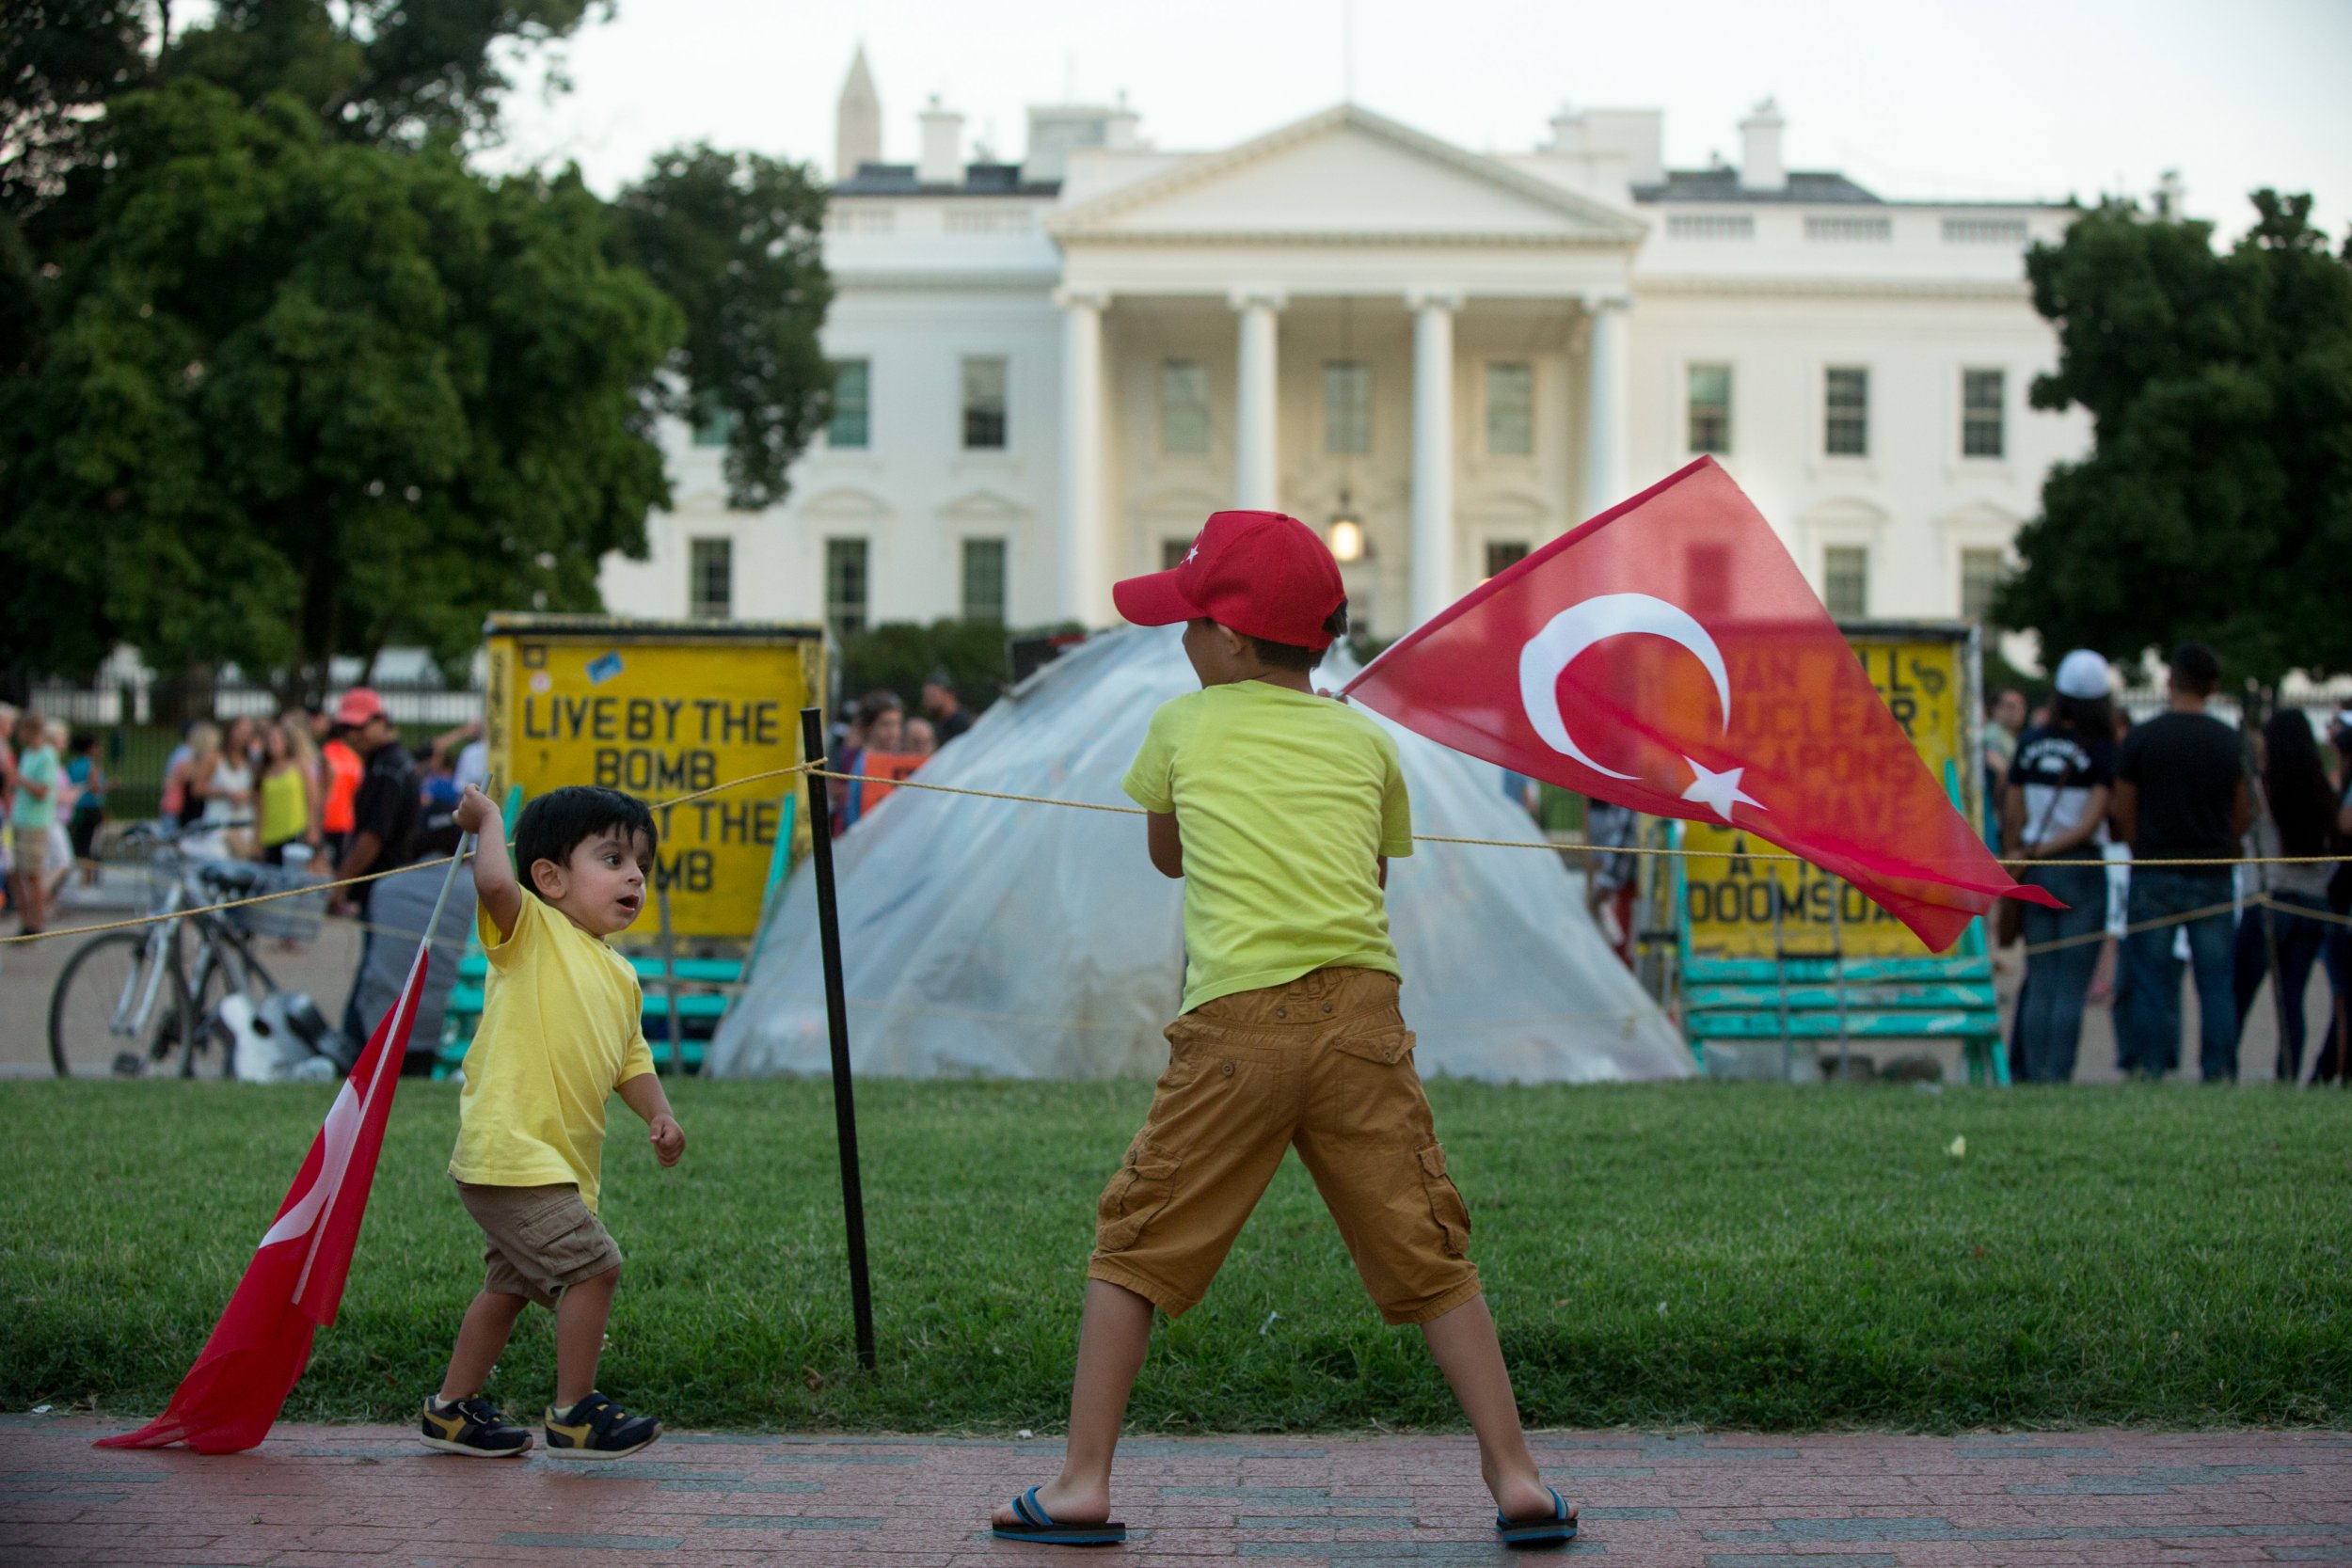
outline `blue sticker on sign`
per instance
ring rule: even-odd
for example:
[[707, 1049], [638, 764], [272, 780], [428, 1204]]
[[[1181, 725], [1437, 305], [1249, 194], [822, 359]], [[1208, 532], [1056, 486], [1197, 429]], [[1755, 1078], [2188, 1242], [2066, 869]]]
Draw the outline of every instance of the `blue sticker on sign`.
[[617, 652], [608, 652], [590, 662], [586, 667], [586, 674], [592, 684], [599, 684], [621, 673], [624, 667], [622, 658]]

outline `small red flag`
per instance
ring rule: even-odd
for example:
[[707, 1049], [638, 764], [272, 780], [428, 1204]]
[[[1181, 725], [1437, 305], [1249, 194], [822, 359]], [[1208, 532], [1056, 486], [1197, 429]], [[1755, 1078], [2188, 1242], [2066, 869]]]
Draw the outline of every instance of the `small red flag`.
[[162, 1415], [137, 1431], [99, 1440], [99, 1448], [151, 1448], [182, 1442], [201, 1453], [233, 1453], [262, 1442], [307, 1363], [316, 1327], [333, 1323], [342, 1298], [428, 963], [421, 943], [406, 983], [345, 1080], [294, 1181], [215, 1330]]
[[2044, 890], [2018, 885], [1999, 865], [1933, 777], [1765, 518], [1713, 459], [1704, 457], [1515, 564], [1391, 646], [1343, 693], [1445, 745], [1534, 777], [1647, 814], [1729, 824], [1776, 844], [1856, 884], [1939, 952], [2003, 895], [2063, 908]]

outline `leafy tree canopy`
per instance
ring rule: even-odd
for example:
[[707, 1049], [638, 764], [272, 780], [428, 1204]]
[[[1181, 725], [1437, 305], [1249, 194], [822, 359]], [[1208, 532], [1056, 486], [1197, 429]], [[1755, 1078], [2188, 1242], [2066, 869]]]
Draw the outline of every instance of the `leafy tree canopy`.
[[725, 153], [706, 144], [659, 154], [646, 177], [619, 197], [625, 255], [683, 308], [689, 326], [665, 411], [697, 421], [723, 413], [729, 434], [725, 468], [732, 505], [760, 509], [784, 498], [787, 470], [828, 416], [832, 372], [822, 357], [817, 335], [833, 293], [819, 254], [825, 195], [805, 167], [750, 153]]
[[5, 548], [79, 609], [98, 644], [66, 648], [87, 662], [119, 627], [157, 664], [230, 658], [254, 671], [308, 669], [314, 688], [331, 653], [373, 653], [396, 638], [462, 658], [490, 606], [595, 607], [596, 561], [609, 549], [642, 550], [644, 512], [667, 498], [644, 389], [682, 332], [676, 309], [643, 275], [609, 260], [611, 212], [574, 178], [480, 181], [444, 146], [408, 152], [329, 140], [305, 104], [282, 96], [247, 108], [221, 87], [187, 80], [118, 101], [108, 118], [109, 149], [118, 163], [98, 227], [58, 278], [55, 328], [36, 370], [13, 395]]
[[617, 207], [597, 199], [575, 174], [488, 181], [466, 166], [464, 148], [492, 137], [516, 63], [612, 9], [608, 0], [221, 0], [199, 26], [173, 35], [168, 0], [25, 0], [0, 9], [0, 541], [11, 563], [0, 585], [12, 659], [60, 673], [92, 667], [119, 641], [161, 665], [222, 658], [316, 688], [328, 657], [422, 641], [448, 663], [469, 653], [486, 610], [594, 608], [598, 558], [644, 551], [644, 512], [668, 499], [652, 427], [657, 413], [723, 408], [733, 418], [727, 477], [738, 505], [768, 505], [784, 495], [786, 471], [825, 416], [830, 379], [816, 340], [831, 294], [818, 254], [823, 192], [803, 167], [701, 147], [664, 155]]
[[2318, 673], [2352, 669], [2352, 619], [2344, 614], [2344, 562], [2352, 560], [2352, 240], [2335, 256], [2309, 221], [2310, 197], [2254, 193], [2260, 221], [2227, 253], [2213, 250], [2209, 223], [2147, 220], [2127, 204], [2110, 203], [2078, 219], [2061, 244], [2035, 245], [2026, 261], [2037, 309], [2058, 325], [2060, 364], [2031, 391], [2037, 408], [2084, 407], [2096, 432], [2092, 454], [2054, 468], [2044, 485], [2042, 514], [2019, 531], [2022, 568], [2004, 587], [1994, 612], [2000, 624], [2038, 631], [2046, 651], [2084, 644], [2127, 659], [2195, 637], [2220, 652], [2227, 677], [2274, 684], [2292, 668]]

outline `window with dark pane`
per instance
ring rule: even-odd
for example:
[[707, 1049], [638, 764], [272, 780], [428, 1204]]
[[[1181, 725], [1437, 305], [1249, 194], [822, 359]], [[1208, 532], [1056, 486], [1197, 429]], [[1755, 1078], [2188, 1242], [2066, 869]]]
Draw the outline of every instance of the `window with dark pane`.
[[1521, 541], [1491, 541], [1485, 546], [1486, 577], [1491, 578], [1525, 559], [1530, 554], [1530, 545]]
[[690, 540], [689, 614], [698, 619], [724, 619], [732, 616], [732, 540], [725, 537], [702, 537]]
[[1832, 367], [1825, 372], [1825, 412], [1824, 452], [1834, 456], [1867, 456], [1868, 448], [1868, 371], [1860, 367]]
[[2004, 406], [2005, 372], [1999, 370], [1975, 370], [1963, 372], [1962, 449], [1964, 457], [2000, 458], [2005, 454]]
[[1688, 450], [1693, 453], [1727, 454], [1731, 447], [1731, 366], [1718, 365], [1691, 365], [1688, 370]]
[[1007, 402], [1008, 360], [1001, 356], [966, 356], [961, 362], [962, 446], [966, 451], [1001, 450], [1007, 448], [1008, 414]]
[[969, 538], [962, 541], [961, 579], [962, 618], [968, 622], [1004, 623], [1006, 614], [1007, 543], [1002, 538]]
[[826, 540], [825, 575], [827, 622], [836, 637], [846, 638], [864, 632], [868, 621], [868, 541], [863, 538], [834, 538]]
[[734, 412], [712, 399], [701, 398], [696, 400], [691, 437], [692, 445], [699, 448], [719, 448], [726, 446], [730, 439], [735, 421]]
[[1823, 603], [1832, 617], [1853, 619], [1868, 615], [1867, 595], [1868, 553], [1867, 547], [1856, 546], [1834, 546], [1825, 547], [1823, 554]]
[[835, 363], [833, 395], [833, 411], [827, 433], [828, 445], [837, 450], [863, 450], [870, 445], [870, 361], [864, 358], [841, 360]]

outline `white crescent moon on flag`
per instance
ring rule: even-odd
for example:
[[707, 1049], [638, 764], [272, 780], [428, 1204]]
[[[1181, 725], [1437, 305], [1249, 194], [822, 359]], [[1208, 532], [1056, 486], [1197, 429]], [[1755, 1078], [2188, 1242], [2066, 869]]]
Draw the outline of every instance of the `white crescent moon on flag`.
[[270, 1226], [258, 1246], [263, 1247], [306, 1234], [316, 1221], [333, 1188], [338, 1184], [357, 1139], [361, 1120], [360, 1098], [348, 1077], [339, 1091], [324, 1125], [325, 1152], [321, 1166], [309, 1191]]
[[1727, 729], [1731, 697], [1727, 670], [1716, 642], [1703, 626], [1683, 610], [1653, 595], [1627, 593], [1594, 596], [1559, 612], [1523, 647], [1519, 665], [1522, 703], [1529, 720], [1540, 737], [1554, 750], [1608, 777], [1629, 781], [1637, 776], [1611, 768], [1590, 758], [1568, 731], [1558, 699], [1556, 681], [1570, 662], [1589, 647], [1614, 636], [1641, 633], [1662, 637], [1686, 648], [1699, 659], [1712, 678]]

